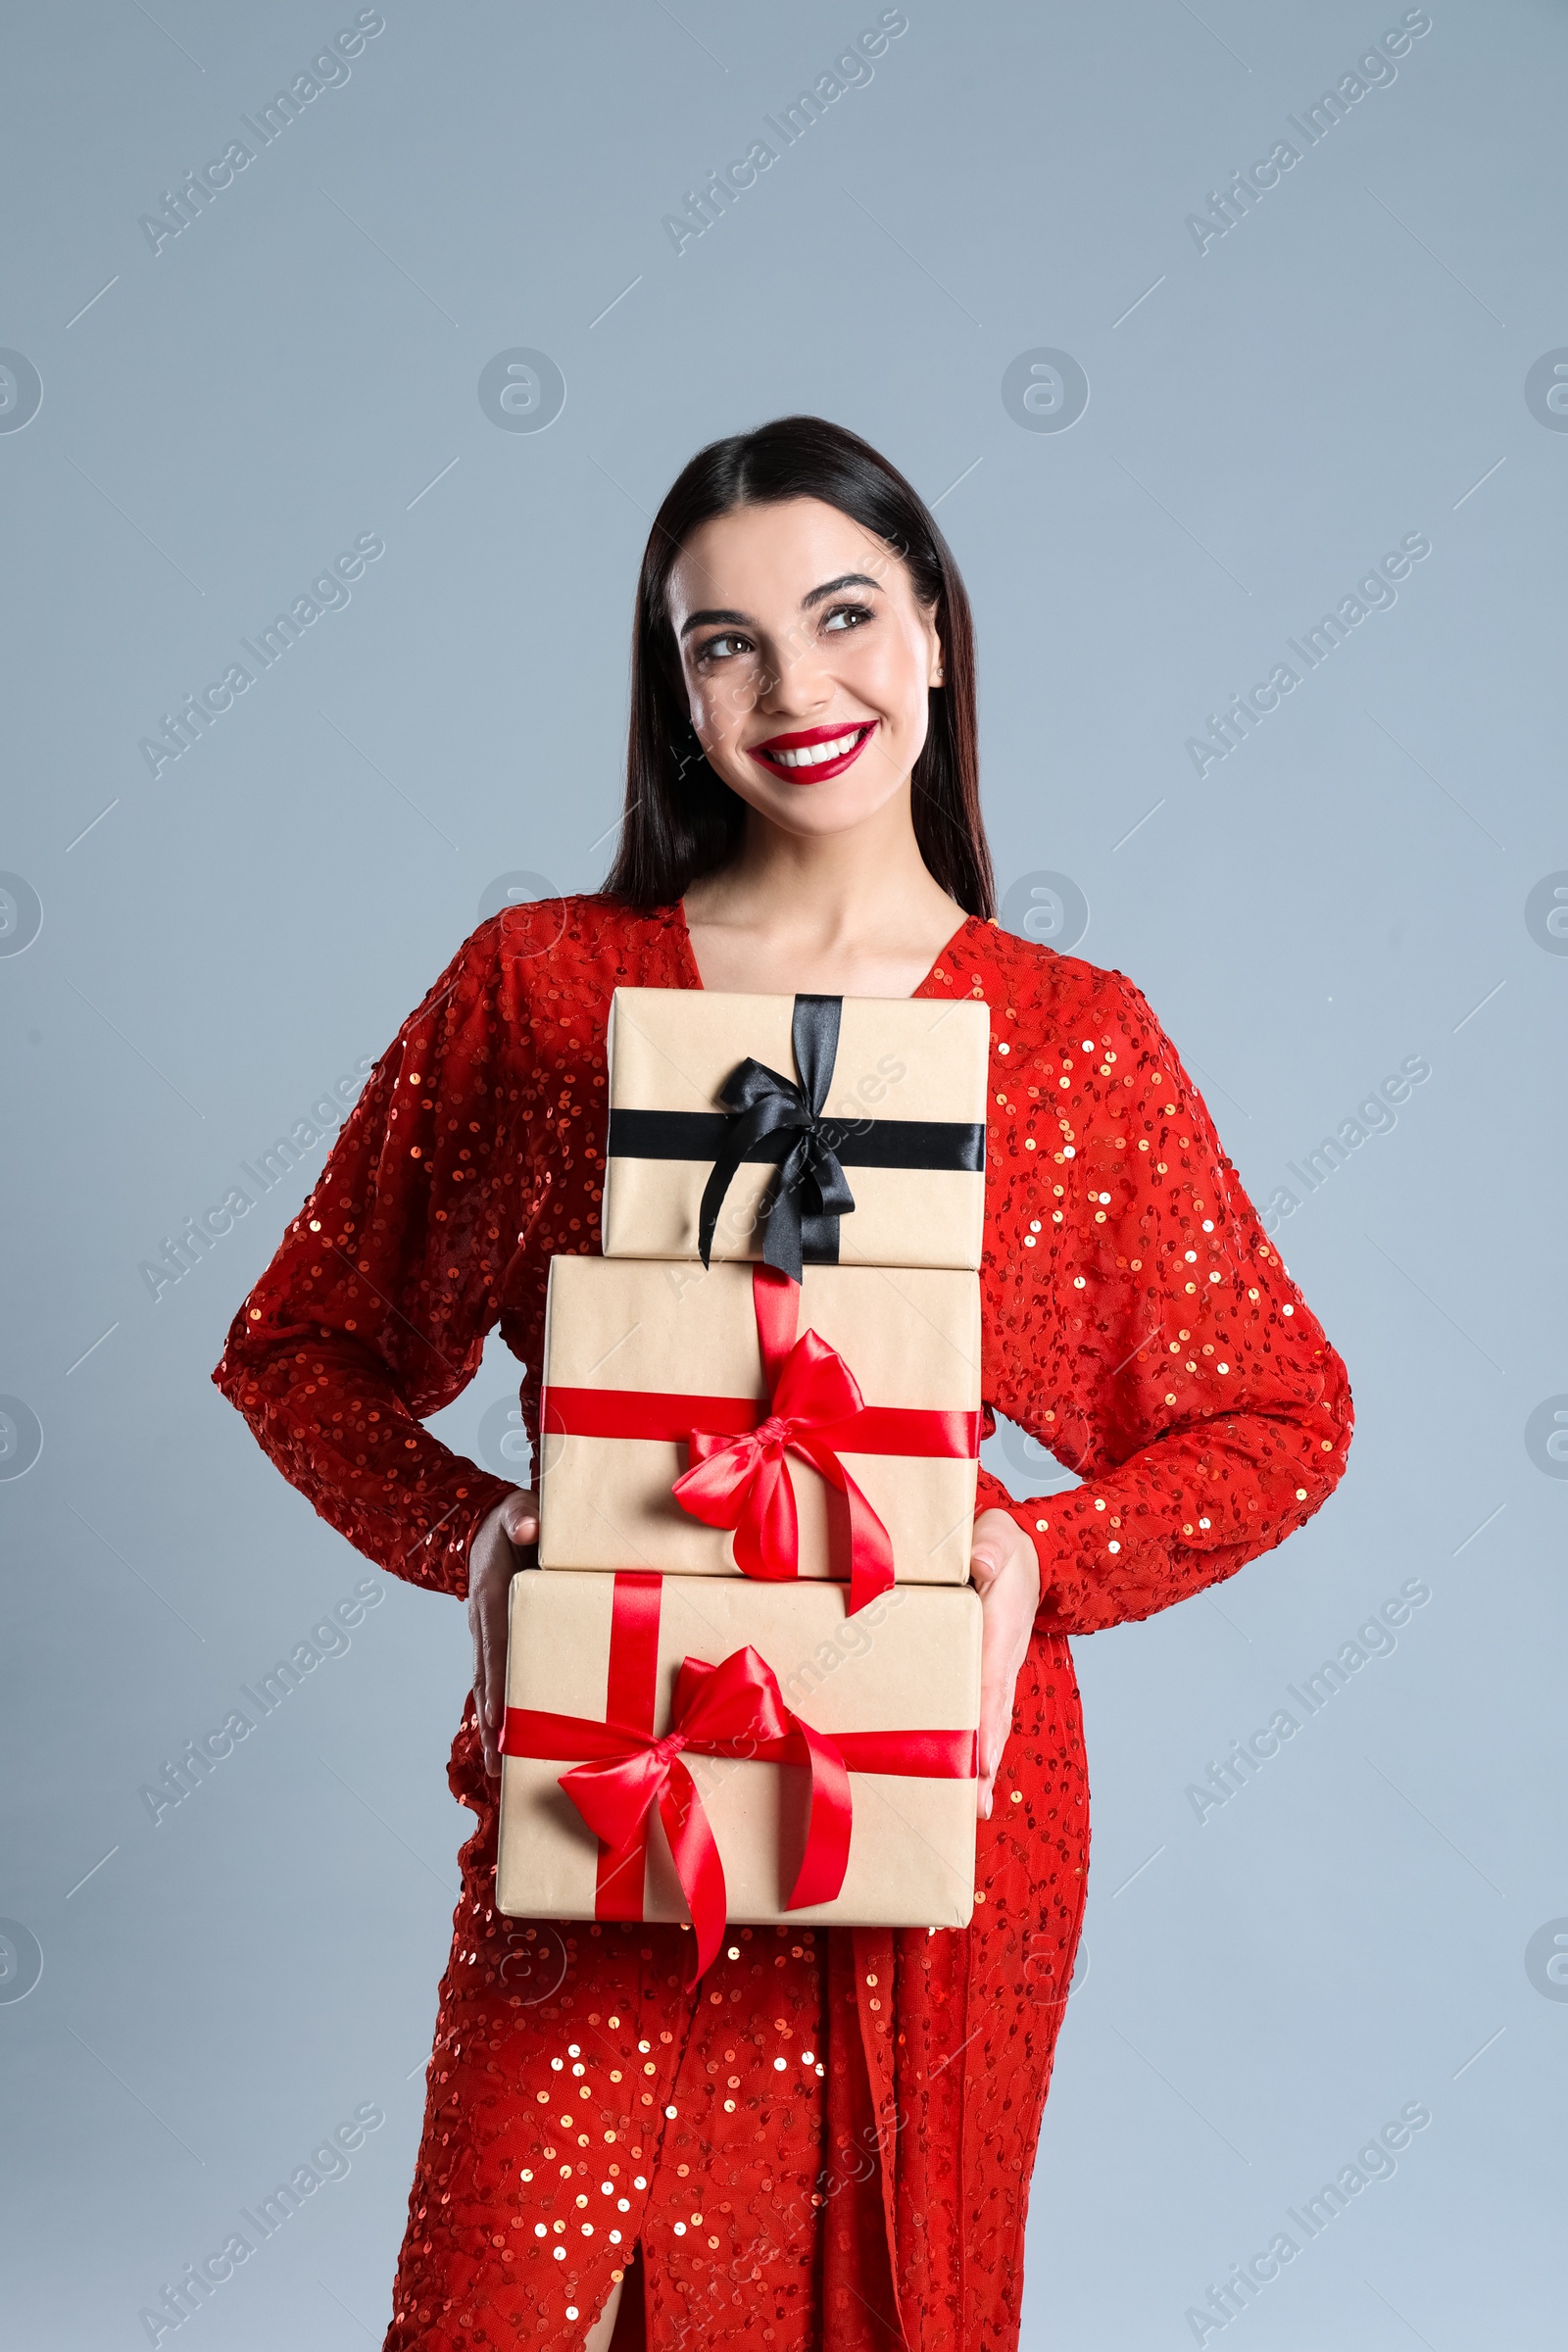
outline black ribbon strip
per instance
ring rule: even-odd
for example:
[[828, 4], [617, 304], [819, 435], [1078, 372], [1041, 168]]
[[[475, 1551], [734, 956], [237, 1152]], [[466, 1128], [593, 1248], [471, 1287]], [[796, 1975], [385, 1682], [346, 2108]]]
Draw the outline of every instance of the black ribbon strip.
[[978, 1172], [984, 1167], [984, 1126], [978, 1123], [832, 1117], [821, 1115], [837, 1054], [842, 998], [803, 996], [794, 1000], [792, 1039], [800, 1085], [750, 1057], [736, 1068], [719, 1094], [729, 1112], [612, 1109], [608, 1145], [610, 1156], [712, 1162], [699, 1212], [699, 1243], [703, 1263], [708, 1266], [723, 1200], [742, 1162], [772, 1162], [780, 1171], [762, 1210], [767, 1220], [763, 1261], [800, 1280], [803, 1262], [837, 1263], [841, 1217], [856, 1205], [843, 1170], [846, 1165]]
[[[842, 1165], [919, 1171], [980, 1172], [984, 1166], [985, 1128], [980, 1123], [882, 1119], [835, 1114], [818, 1121], [822, 1137]], [[729, 1114], [622, 1108], [610, 1111], [608, 1152], [614, 1157], [711, 1163], [724, 1145], [733, 1121]], [[740, 1156], [744, 1163], [778, 1162], [790, 1145], [790, 1131], [780, 1130], [760, 1136]]]

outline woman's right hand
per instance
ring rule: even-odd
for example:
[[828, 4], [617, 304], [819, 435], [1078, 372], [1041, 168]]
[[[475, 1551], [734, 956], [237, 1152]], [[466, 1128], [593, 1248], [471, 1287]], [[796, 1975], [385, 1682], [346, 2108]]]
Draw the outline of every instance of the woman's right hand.
[[487, 1776], [498, 1780], [501, 1767], [499, 1741], [504, 1719], [509, 1597], [513, 1576], [532, 1563], [523, 1555], [536, 1546], [539, 1533], [538, 1497], [533, 1491], [514, 1490], [486, 1516], [475, 1533], [469, 1547], [467, 1615], [474, 1650], [473, 1691]]

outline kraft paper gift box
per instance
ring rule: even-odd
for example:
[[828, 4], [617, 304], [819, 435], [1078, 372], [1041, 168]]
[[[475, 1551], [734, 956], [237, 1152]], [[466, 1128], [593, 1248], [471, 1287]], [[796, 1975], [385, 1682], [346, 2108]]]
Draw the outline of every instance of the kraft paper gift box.
[[891, 1589], [856, 1618], [823, 1586], [524, 1571], [512, 1584], [497, 1899], [504, 1915], [538, 1918], [694, 1921], [696, 1973], [715, 1955], [726, 1921], [965, 1926], [973, 1908], [982, 1607], [974, 1591]]
[[726, 994], [686, 990], [619, 989], [612, 996], [609, 1051], [610, 1115], [603, 1209], [603, 1252], [612, 1257], [747, 1259], [761, 1256], [798, 1276], [802, 1262], [978, 1268], [982, 1247], [990, 1012], [982, 1002]]
[[799, 1286], [767, 1267], [557, 1256], [551, 1263], [546, 1314], [540, 1453], [541, 1565], [549, 1570], [641, 1568], [705, 1577], [849, 1579], [851, 1611], [895, 1578], [924, 1585], [965, 1582], [976, 1492], [980, 1396], [980, 1300], [977, 1275], [939, 1269], [807, 1266]]

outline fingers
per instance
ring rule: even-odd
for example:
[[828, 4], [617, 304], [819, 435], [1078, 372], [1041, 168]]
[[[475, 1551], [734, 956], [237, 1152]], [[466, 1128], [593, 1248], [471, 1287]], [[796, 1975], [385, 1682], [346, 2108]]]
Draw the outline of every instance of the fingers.
[[1027, 1562], [1032, 1563], [1038, 1580], [1038, 1566], [1031, 1543], [1008, 1514], [991, 1509], [976, 1516], [971, 1545], [970, 1566], [971, 1581], [984, 1597], [997, 1585], [998, 1581]]
[[486, 1740], [489, 1752], [487, 1770], [492, 1778], [500, 1778], [500, 1739], [505, 1713], [505, 1689], [507, 1646], [507, 1622], [506, 1599], [502, 1595], [487, 1627], [486, 1671]]
[[979, 1755], [978, 1819], [990, 1819], [993, 1807], [995, 1780], [1004, 1742], [1006, 1722], [1010, 1719], [1010, 1693], [1015, 1675], [1004, 1682], [990, 1678], [983, 1681], [978, 1744]]
[[990, 1820], [994, 1806], [995, 1784], [1011, 1725], [1018, 1676], [1027, 1650], [1033, 1616], [1033, 1603], [1024, 1582], [1016, 1577], [1002, 1576], [982, 1592], [983, 1614], [979, 1733], [978, 1819]]
[[970, 1565], [970, 1577], [975, 1588], [983, 1594], [990, 1589], [1000, 1571], [1001, 1563], [989, 1545], [977, 1545], [971, 1550]]
[[469, 1617], [473, 1648], [472, 1692], [476, 1719], [482, 1739], [484, 1724], [484, 1682], [482, 1645], [476, 1610], [470, 1608]]
[[508, 1613], [511, 1579], [517, 1568], [527, 1563], [517, 1556], [536, 1544], [539, 1529], [538, 1497], [532, 1491], [515, 1490], [506, 1495], [476, 1531], [470, 1548], [468, 1571], [468, 1612], [474, 1649], [473, 1687], [476, 1716], [486, 1775], [495, 1780], [500, 1774], [499, 1739], [504, 1718]]
[[479, 1658], [476, 1697], [484, 1764], [487, 1776], [495, 1780], [500, 1774], [499, 1737], [504, 1716], [508, 1586], [486, 1584], [477, 1606]]
[[[476, 1722], [482, 1746], [487, 1737], [486, 1722], [487, 1710], [484, 1581], [478, 1573], [478, 1546], [470, 1563], [469, 1591], [467, 1614], [473, 1652], [472, 1689]], [[489, 1756], [486, 1752], [485, 1762], [487, 1773], [491, 1769]]]
[[530, 1491], [519, 1490], [506, 1498], [502, 1506], [502, 1525], [508, 1538], [514, 1545], [526, 1547], [537, 1543], [539, 1532], [539, 1512], [537, 1495]]
[[467, 1615], [473, 1653], [472, 1680], [471, 1686], [476, 1718], [482, 1740], [484, 1726], [484, 1660], [482, 1623], [478, 1595], [470, 1581], [470, 1592], [467, 1607]]
[[1016, 1667], [991, 1643], [982, 1652], [982, 1682], [978, 1739], [979, 1791], [979, 1819], [989, 1819], [993, 1808], [995, 1781], [1010, 1720], [1012, 1692], [1016, 1678]]

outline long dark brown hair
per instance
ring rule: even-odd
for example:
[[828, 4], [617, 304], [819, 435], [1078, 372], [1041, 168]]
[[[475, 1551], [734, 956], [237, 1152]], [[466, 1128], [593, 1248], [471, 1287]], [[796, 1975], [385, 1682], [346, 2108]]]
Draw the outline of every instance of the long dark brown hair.
[[928, 736], [912, 771], [912, 817], [917, 844], [930, 874], [967, 913], [989, 919], [995, 906], [993, 868], [980, 811], [973, 632], [969, 602], [955, 560], [925, 504], [905, 477], [869, 444], [838, 424], [798, 415], [710, 444], [689, 462], [667, 493], [650, 532], [638, 583], [633, 636], [626, 797], [618, 847], [604, 889], [643, 908], [672, 904], [695, 879], [725, 865], [741, 846], [747, 806], [709, 766], [691, 722], [668, 606], [669, 577], [683, 546], [698, 526], [742, 507], [811, 497], [833, 507], [876, 536], [906, 565], [917, 602], [934, 612], [946, 683], [930, 692]]

